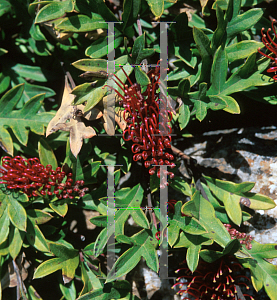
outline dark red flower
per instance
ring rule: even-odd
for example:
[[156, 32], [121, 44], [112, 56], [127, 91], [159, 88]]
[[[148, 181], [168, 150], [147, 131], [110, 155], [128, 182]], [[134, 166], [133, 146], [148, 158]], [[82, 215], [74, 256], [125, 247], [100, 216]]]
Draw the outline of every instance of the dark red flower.
[[[275, 74], [273, 77], [273, 79], [277, 81], [277, 74], [276, 76], [277, 68], [277, 43], [274, 42], [270, 35], [271, 28], [268, 28], [266, 35], [264, 32], [265, 28], [262, 28], [261, 31], [262, 37], [262, 41], [267, 49], [274, 55], [272, 56], [268, 55], [262, 52], [260, 47], [259, 49], [258, 47], [258, 52], [264, 56], [272, 60], [273, 67], [271, 67], [266, 71], [269, 73], [270, 73], [274, 72]], [[272, 27], [275, 37], [277, 37], [276, 30], [275, 32], [274, 24], [276, 21], [274, 18], [272, 21]]]
[[[157, 64], [157, 67], [147, 73], [151, 83], [147, 87], [145, 92], [141, 93], [141, 86], [136, 83], [134, 85], [122, 67], [122, 69], [128, 80], [131, 86], [126, 85], [115, 75], [116, 80], [114, 80], [120, 89], [123, 91], [124, 95], [115, 90], [118, 96], [122, 99], [119, 104], [125, 108], [123, 116], [127, 124], [127, 128], [123, 131], [123, 139], [126, 141], [132, 141], [133, 160], [136, 161], [143, 159], [144, 161], [144, 167], [149, 168], [149, 174], [151, 175], [155, 174], [158, 165], [166, 165], [172, 168], [175, 166], [173, 162], [174, 156], [170, 153], [171, 145], [171, 138], [170, 134], [172, 130], [168, 123], [172, 118], [172, 113], [164, 109], [163, 112], [160, 108], [160, 104], [165, 104], [163, 100], [159, 98], [159, 94], [157, 92], [159, 86], [160, 72], [160, 68]], [[175, 176], [172, 172], [168, 172], [164, 175], [169, 175], [171, 179]], [[160, 168], [157, 172], [157, 175], [160, 179]], [[171, 119], [169, 121], [167, 116]]]
[[[177, 293], [182, 295], [182, 294], [186, 293], [193, 296], [197, 300], [235, 300], [236, 299], [237, 290], [235, 285], [244, 285], [248, 290], [249, 288], [245, 282], [241, 282], [242, 277], [249, 280], [249, 278], [241, 274], [243, 269], [243, 268], [233, 256], [222, 258], [212, 263], [208, 263], [202, 260], [200, 261], [198, 266], [194, 273], [191, 272], [188, 267], [179, 269], [176, 272], [184, 271], [185, 275], [180, 276], [176, 281], [185, 280], [184, 282], [178, 282], [174, 284], [172, 288], [179, 286], [181, 290]], [[243, 294], [244, 296], [254, 300], [254, 298], [247, 294]], [[190, 298], [182, 298], [186, 300]]]
[[240, 243], [245, 245], [246, 248], [250, 250], [252, 247], [251, 243], [253, 239], [253, 237], [249, 235], [245, 234], [247, 233], [242, 233], [238, 231], [229, 224], [224, 224], [224, 225], [228, 231], [232, 239], [236, 239], [240, 240]]
[[0, 172], [2, 175], [0, 178], [0, 184], [7, 184], [7, 189], [18, 189], [27, 194], [28, 198], [32, 196], [36, 197], [40, 195], [50, 195], [48, 196], [56, 195], [58, 199], [67, 198], [73, 199], [78, 194], [81, 198], [89, 188], [80, 189], [80, 186], [84, 186], [84, 181], [77, 181], [73, 185], [72, 173], [66, 174], [59, 166], [54, 172], [51, 165], [43, 166], [38, 158], [33, 158], [25, 159], [20, 156], [17, 156], [13, 158], [6, 156], [2, 158], [2, 167], [0, 168]]

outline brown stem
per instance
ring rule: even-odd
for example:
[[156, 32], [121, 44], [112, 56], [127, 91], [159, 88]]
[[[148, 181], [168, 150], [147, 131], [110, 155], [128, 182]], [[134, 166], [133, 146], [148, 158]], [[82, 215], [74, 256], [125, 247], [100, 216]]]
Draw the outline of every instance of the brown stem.
[[14, 271], [15, 271], [17, 279], [17, 300], [21, 300], [20, 293], [23, 299], [24, 300], [29, 300], [26, 297], [24, 289], [25, 291], [26, 289], [22, 281], [22, 280], [21, 276], [20, 271], [15, 261], [16, 260], [11, 261], [13, 262]]
[[[142, 70], [146, 73], [148, 73], [149, 69], [148, 67], [148, 63], [147, 59], [143, 59], [142, 62]], [[137, 23], [139, 33], [140, 37], [143, 33], [142, 32], [142, 28], [140, 20], [140, 16], [138, 16]]]
[[[150, 213], [150, 215], [154, 225], [157, 230], [157, 222], [155, 214], [152, 208], [153, 208], [151, 198], [151, 192], [149, 191], [148, 195], [147, 193], [148, 209], [149, 207], [152, 211], [152, 213]], [[148, 211], [150, 212], [150, 210]]]
[[190, 161], [191, 158], [185, 154], [180, 150], [177, 148], [173, 146], [171, 146], [172, 152], [177, 156], [182, 158], [183, 160]]

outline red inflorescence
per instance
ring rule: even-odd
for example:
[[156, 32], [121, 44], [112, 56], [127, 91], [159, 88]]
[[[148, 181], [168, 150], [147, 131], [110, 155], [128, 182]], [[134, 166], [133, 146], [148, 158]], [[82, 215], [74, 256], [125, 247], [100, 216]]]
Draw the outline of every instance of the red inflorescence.
[[35, 197], [41, 195], [50, 195], [48, 196], [56, 195], [60, 199], [65, 198], [73, 199], [77, 194], [81, 197], [84, 196], [88, 188], [79, 189], [84, 185], [84, 181], [77, 181], [73, 185], [72, 173], [67, 174], [58, 167], [54, 172], [51, 165], [43, 166], [38, 158], [23, 159], [20, 155], [13, 158], [6, 156], [2, 158], [2, 167], [0, 168], [0, 172], [2, 175], [0, 178], [0, 184], [7, 184], [7, 189], [18, 189], [27, 194], [28, 197], [34, 196]]
[[[274, 55], [272, 56], [270, 56], [266, 54], [261, 51], [261, 48], [258, 48], [258, 52], [264, 56], [272, 60], [274, 66], [269, 68], [266, 72], [270, 73], [274, 72], [275, 74], [273, 77], [274, 80], [277, 81], [277, 73], [276, 75], [277, 69], [277, 43], [274, 42], [270, 35], [271, 28], [268, 29], [265, 35], [264, 31], [265, 29], [266, 28], [262, 28], [261, 31], [262, 37], [262, 41], [267, 49]], [[272, 22], [272, 27], [275, 37], [277, 37], [276, 30], [275, 32], [274, 24], [276, 21], [274, 18]]]
[[[142, 93], [140, 85], [136, 83], [134, 85], [122, 67], [122, 69], [128, 80], [131, 86], [126, 85], [115, 75], [116, 80], [114, 80], [120, 89], [123, 91], [124, 95], [115, 90], [118, 96], [122, 99], [119, 104], [125, 108], [123, 117], [127, 124], [127, 128], [123, 131], [123, 139], [126, 141], [132, 141], [134, 143], [131, 148], [133, 153], [133, 160], [136, 161], [143, 159], [144, 161], [144, 167], [149, 168], [149, 174], [152, 175], [156, 172], [157, 165], [166, 165], [172, 168], [175, 166], [173, 162], [174, 156], [170, 153], [171, 145], [171, 138], [170, 134], [172, 130], [168, 123], [172, 119], [172, 115], [171, 111], [159, 108], [161, 104], [165, 104], [164, 100], [160, 99], [157, 90], [159, 86], [160, 72], [160, 67], [157, 65], [156, 69], [150, 70], [147, 74], [151, 83], [147, 86], [146, 91]], [[163, 172], [164, 175], [169, 175], [171, 179], [175, 176], [172, 172]], [[162, 176], [159, 168], [156, 175], [160, 178]], [[170, 120], [167, 119], [169, 115]]]
[[[249, 288], [245, 282], [240, 282], [244, 278], [249, 280], [249, 278], [240, 274], [243, 268], [233, 256], [222, 258], [212, 263], [208, 263], [201, 260], [195, 272], [193, 273], [187, 268], [178, 269], [176, 272], [184, 271], [185, 275], [179, 277], [175, 281], [186, 280], [183, 282], [178, 282], [171, 287], [179, 286], [180, 290], [177, 293], [181, 295], [185, 293], [193, 296], [197, 300], [231, 300], [240, 299], [236, 297], [237, 292], [236, 285], [244, 285], [248, 290]], [[247, 294], [243, 294], [244, 296], [254, 300], [254, 298]], [[186, 297], [185, 299], [190, 299]]]
[[228, 231], [232, 239], [236, 239], [240, 240], [240, 243], [245, 245], [246, 248], [250, 250], [252, 247], [251, 243], [253, 239], [253, 237], [249, 235], [245, 234], [247, 233], [242, 233], [238, 231], [229, 224], [224, 224], [224, 225]]

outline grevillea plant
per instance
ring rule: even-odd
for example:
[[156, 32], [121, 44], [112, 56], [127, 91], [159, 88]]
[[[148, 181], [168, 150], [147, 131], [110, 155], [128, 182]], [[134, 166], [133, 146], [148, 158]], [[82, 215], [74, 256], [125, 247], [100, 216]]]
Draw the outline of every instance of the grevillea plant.
[[11, 190], [15, 189], [23, 192], [29, 197], [37, 197], [40, 195], [46, 195], [50, 196], [55, 195], [59, 199], [74, 199], [74, 195], [78, 195], [79, 197], [83, 197], [88, 188], [79, 189], [84, 185], [84, 180], [77, 180], [74, 184], [72, 178], [73, 174], [62, 171], [59, 166], [54, 172], [51, 165], [43, 166], [40, 162], [38, 158], [33, 158], [25, 159], [19, 156], [12, 158], [6, 156], [2, 158], [2, 166], [0, 170], [2, 174], [0, 183], [6, 185], [7, 189]]
[[[194, 148], [192, 134], [209, 146], [220, 147], [222, 143], [209, 135], [210, 125], [216, 130], [251, 126], [253, 118], [265, 127], [263, 120], [269, 113], [258, 113], [259, 120], [246, 113], [254, 111], [256, 101], [265, 110], [264, 103], [277, 104], [276, 88], [277, 50], [274, 1], [251, 0], [205, 1], [182, 1], [152, 0], [100, 0], [28, 1], [0, 0], [0, 65], [0, 299], [19, 300], [55, 299], [74, 300], [144, 299], [149, 287], [141, 287], [136, 274], [141, 274], [141, 261], [145, 262], [146, 267], [162, 277], [164, 272], [166, 279], [161, 278], [161, 290], [167, 299], [181, 299], [248, 300], [262, 296], [276, 299], [277, 291], [276, 267], [272, 262], [277, 256], [277, 240], [272, 240], [266, 244], [259, 243], [243, 229], [247, 229], [248, 221], [255, 222], [255, 210], [269, 210], [275, 207], [275, 201], [268, 196], [253, 192], [254, 183], [239, 177], [241, 173], [226, 174], [221, 167], [208, 168], [195, 159], [199, 149]], [[214, 155], [206, 146], [205, 161]], [[245, 167], [247, 159], [243, 164], [231, 161], [232, 165]], [[271, 192], [273, 184], [262, 189]], [[249, 145], [254, 154], [256, 145]], [[146, 297], [153, 300], [157, 293]], [[272, 104], [269, 114], [276, 108]], [[180, 260], [185, 267], [180, 269]]]
[[[250, 279], [243, 274], [243, 268], [239, 262], [232, 256], [226, 256], [212, 263], [208, 263], [202, 260], [200, 261], [196, 270], [192, 273], [188, 267], [176, 270], [177, 275], [183, 274], [176, 279], [177, 283], [176, 282], [172, 288], [176, 286], [180, 288], [178, 294], [182, 295], [186, 293], [193, 296], [198, 300], [202, 299], [205, 300], [223, 300], [227, 299], [234, 300], [242, 300], [238, 294], [236, 286], [244, 286], [246, 290], [249, 289], [248, 283]], [[254, 298], [248, 294], [243, 294], [244, 298], [253, 300]], [[191, 299], [186, 297], [185, 297], [181, 299]], [[245, 278], [247, 283], [245, 283]]]
[[[133, 84], [126, 72], [122, 69], [128, 80], [131, 86], [126, 85], [115, 75], [117, 81], [115, 81], [121, 91], [124, 95], [116, 90], [117, 95], [122, 99], [118, 104], [124, 108], [123, 117], [127, 124], [127, 128], [123, 131], [123, 139], [126, 141], [132, 141], [133, 143], [131, 149], [134, 154], [132, 159], [135, 161], [144, 160], [144, 164], [145, 168], [149, 168], [149, 174], [153, 176], [158, 168], [157, 175], [160, 179], [160, 170], [157, 165], [166, 165], [174, 168], [174, 157], [171, 150], [171, 135], [172, 129], [168, 124], [172, 119], [172, 114], [170, 110], [165, 110], [166, 104], [162, 105], [162, 109], [160, 109], [161, 103], [163, 101], [159, 96], [158, 90], [159, 86], [160, 68], [157, 64], [156, 69], [150, 70], [147, 75], [151, 83], [146, 86], [146, 89], [142, 94], [141, 87], [138, 83]], [[175, 175], [171, 172], [165, 172], [172, 179]], [[167, 114], [169, 115], [169, 120], [165, 119]]]
[[[277, 44], [272, 38], [270, 34], [271, 30], [271, 28], [268, 28], [265, 35], [264, 31], [265, 29], [264, 27], [261, 29], [262, 41], [263, 42], [265, 47], [269, 50], [273, 56], [271, 56], [261, 51], [261, 48], [258, 49], [258, 52], [264, 56], [272, 60], [273, 67], [271, 67], [266, 71], [269, 73], [275, 73], [275, 75], [273, 77], [274, 80], [277, 80], [277, 74], [276, 76], [277, 67], [274, 65], [276, 65], [277, 57]], [[272, 29], [276, 38], [277, 36], [276, 31], [274, 25], [276, 22], [275, 18], [274, 20], [273, 18], [271, 25], [272, 23]]]

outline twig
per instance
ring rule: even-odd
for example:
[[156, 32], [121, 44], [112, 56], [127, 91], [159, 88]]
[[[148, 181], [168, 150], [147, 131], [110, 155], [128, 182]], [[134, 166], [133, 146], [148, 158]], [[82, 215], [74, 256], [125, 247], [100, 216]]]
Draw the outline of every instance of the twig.
[[153, 207], [151, 199], [151, 191], [149, 191], [148, 195], [147, 193], [148, 209], [149, 207], [152, 211], [152, 213], [150, 213], [151, 218], [156, 229], [157, 229], [157, 222], [155, 214], [152, 208], [153, 208]]
[[15, 261], [16, 260], [11, 261], [13, 262], [14, 271], [15, 271], [17, 279], [17, 300], [20, 300], [22, 295], [24, 300], [29, 300], [26, 297], [24, 290], [26, 290], [26, 289], [22, 281], [20, 271]]
[[180, 150], [177, 148], [173, 146], [171, 146], [172, 151], [176, 156], [180, 157], [184, 160], [189, 161], [191, 160], [191, 157], [190, 157], [185, 154]]
[[[148, 63], [147, 59], [143, 59], [142, 62], [142, 70], [146, 73], [148, 73], [149, 69], [148, 67]], [[142, 32], [142, 28], [140, 20], [140, 16], [138, 14], [137, 24], [140, 37], [143, 33]]]

